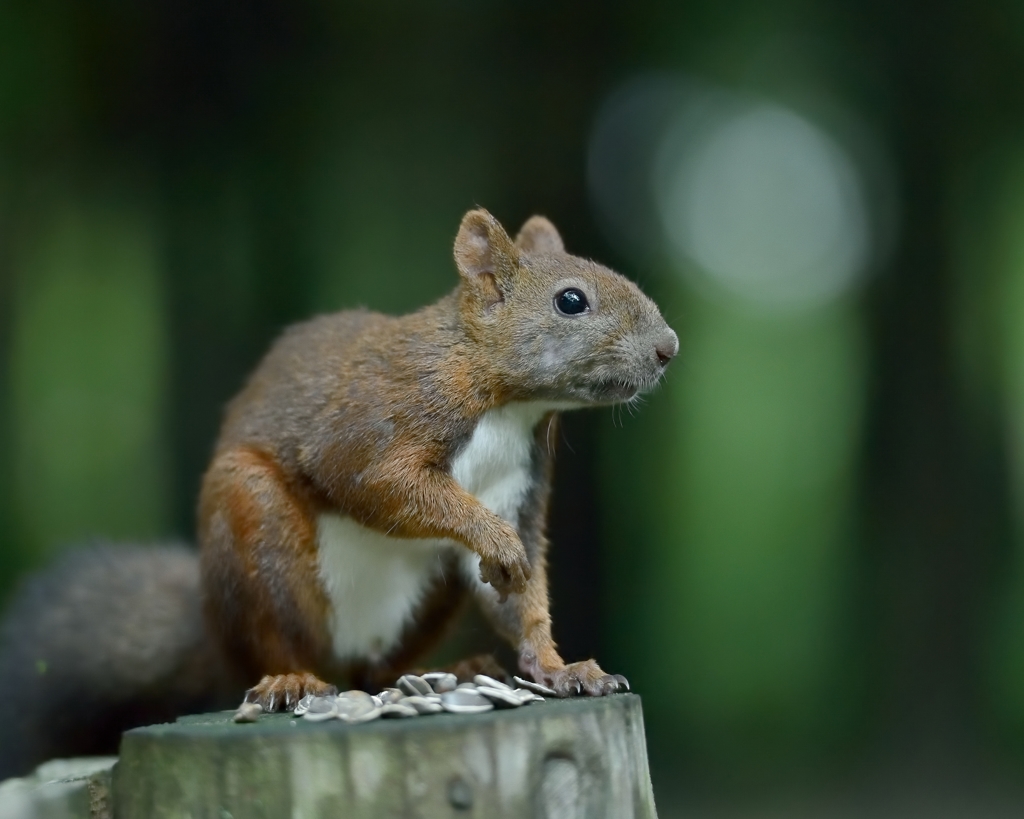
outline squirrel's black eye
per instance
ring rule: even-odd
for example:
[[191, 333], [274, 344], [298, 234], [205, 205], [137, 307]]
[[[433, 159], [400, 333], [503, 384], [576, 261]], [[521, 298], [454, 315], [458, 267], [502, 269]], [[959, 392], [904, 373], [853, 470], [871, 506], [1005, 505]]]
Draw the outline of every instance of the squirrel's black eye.
[[582, 291], [576, 288], [568, 288], [557, 295], [555, 299], [555, 305], [559, 312], [568, 315], [577, 315], [583, 313], [589, 308], [589, 304], [585, 295]]

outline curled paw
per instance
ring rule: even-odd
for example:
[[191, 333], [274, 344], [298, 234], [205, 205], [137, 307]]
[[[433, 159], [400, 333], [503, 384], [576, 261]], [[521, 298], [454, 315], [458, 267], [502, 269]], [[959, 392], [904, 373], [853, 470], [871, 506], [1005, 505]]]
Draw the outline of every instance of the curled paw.
[[259, 683], [248, 690], [244, 699], [244, 703], [255, 703], [261, 705], [265, 712], [284, 711], [292, 711], [300, 699], [307, 695], [324, 696], [337, 694], [337, 688], [320, 680], [311, 673], [294, 673], [290, 674], [264, 676]]
[[512, 593], [522, 594], [525, 590], [527, 582], [530, 576], [530, 566], [524, 555], [522, 561], [516, 560], [505, 562], [480, 560], [480, 579], [485, 583], [492, 585], [498, 593], [502, 602]]
[[553, 689], [559, 697], [566, 697], [582, 695], [593, 696], [602, 696], [629, 690], [629, 682], [621, 675], [611, 675], [604, 672], [593, 659], [570, 664], [556, 669], [528, 669], [534, 680]]
[[477, 547], [480, 558], [479, 568], [481, 582], [492, 584], [503, 602], [510, 593], [522, 594], [532, 573], [532, 569], [525, 548], [514, 528], [499, 519], [495, 518], [495, 525]]

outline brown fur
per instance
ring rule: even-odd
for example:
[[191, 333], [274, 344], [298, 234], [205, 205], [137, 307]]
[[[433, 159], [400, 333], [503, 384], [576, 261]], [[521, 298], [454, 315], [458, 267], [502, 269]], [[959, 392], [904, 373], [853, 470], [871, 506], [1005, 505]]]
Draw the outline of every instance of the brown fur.
[[[396, 318], [358, 310], [320, 317], [286, 330], [229, 407], [212, 464], [204, 479], [199, 510], [204, 592], [208, 622], [238, 666], [251, 675], [339, 674], [330, 653], [328, 597], [317, 575], [316, 519], [321, 512], [335, 512], [395, 538], [447, 538], [481, 555], [481, 578], [500, 592], [500, 602], [483, 594], [485, 609], [500, 632], [519, 648], [522, 670], [566, 693], [611, 691], [619, 684], [592, 663], [565, 667], [552, 641], [546, 582], [544, 522], [549, 494], [553, 414], [538, 423], [534, 452], [534, 485], [517, 525], [502, 520], [461, 487], [451, 475], [451, 464], [484, 412], [518, 400], [590, 406], [625, 400], [656, 383], [678, 343], [656, 308], [631, 282], [595, 263], [566, 254], [556, 229], [541, 216], [530, 219], [514, 243], [491, 215], [479, 209], [464, 217], [453, 251], [462, 282], [451, 295], [411, 315]], [[389, 672], [414, 661], [452, 618], [465, 591], [436, 587], [385, 664]], [[591, 307], [584, 315], [566, 316], [555, 309], [557, 295], [569, 286], [583, 291]], [[294, 676], [263, 686], [259, 699], [266, 707], [293, 698]]]
[[[258, 451], [236, 448], [218, 456], [206, 477], [200, 512], [200, 541], [205, 545], [200, 560], [205, 594], [205, 611], [208, 621], [217, 623], [220, 637], [235, 664], [247, 674], [281, 674], [312, 667], [324, 667], [329, 659], [325, 614], [328, 604], [317, 577], [315, 522], [309, 502], [290, 489], [275, 460]], [[221, 593], [210, 594], [211, 586]]]

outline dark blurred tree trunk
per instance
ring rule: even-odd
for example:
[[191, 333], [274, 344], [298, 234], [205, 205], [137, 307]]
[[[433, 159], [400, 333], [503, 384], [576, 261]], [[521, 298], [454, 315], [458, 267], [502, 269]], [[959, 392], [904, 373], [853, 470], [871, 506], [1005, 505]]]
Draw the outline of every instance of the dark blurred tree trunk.
[[969, 40], [972, 17], [957, 13], [953, 3], [872, 4], [865, 8], [866, 39], [883, 55], [893, 90], [890, 138], [902, 176], [902, 197], [905, 204], [900, 246], [886, 273], [875, 283], [867, 301], [874, 375], [862, 488], [866, 513], [864, 539], [869, 581], [867, 602], [877, 633], [868, 638], [878, 648], [881, 673], [875, 695], [880, 697], [881, 737], [903, 764], [925, 776], [960, 769], [976, 749], [980, 637], [984, 624], [986, 594], [992, 591], [993, 567], [1005, 541], [1008, 524], [1006, 465], [997, 416], [984, 419], [992, 426], [978, 430], [965, 405], [963, 374], [957, 371], [954, 300], [957, 284], [955, 233], [951, 227], [970, 204], [956, 199], [952, 181], [964, 147], [950, 54], [970, 59], [958, 46], [958, 39]]
[[2, 610], [17, 574], [28, 564], [29, 557], [15, 535], [13, 507], [12, 444], [10, 438], [11, 395], [9, 385], [10, 356], [6, 353], [10, 350], [12, 313], [13, 285], [12, 260], [10, 256], [10, 243], [4, 241], [4, 236], [13, 233], [16, 223], [12, 216], [11, 200], [0, 199], [0, 610]]
[[175, 496], [174, 523], [179, 535], [192, 541], [200, 478], [210, 458], [226, 402], [240, 389], [245, 377], [281, 327], [304, 316], [311, 274], [309, 260], [303, 255], [300, 222], [306, 214], [302, 198], [314, 89], [320, 88], [329, 44], [324, 15], [315, 3], [282, 4], [271, 1], [240, 5], [227, 2], [160, 3], [153, 7], [145, 54], [146, 85], [152, 92], [138, 101], [138, 133], [157, 164], [166, 206], [165, 245], [173, 356], [170, 412]]

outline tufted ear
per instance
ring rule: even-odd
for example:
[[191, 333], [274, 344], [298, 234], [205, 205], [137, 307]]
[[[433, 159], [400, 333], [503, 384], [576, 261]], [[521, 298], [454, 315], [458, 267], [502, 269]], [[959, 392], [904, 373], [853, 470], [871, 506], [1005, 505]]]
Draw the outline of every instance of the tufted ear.
[[565, 252], [564, 245], [562, 239], [557, 230], [551, 222], [543, 216], [534, 215], [524, 224], [515, 241], [517, 247], [527, 253], [533, 253], [544, 254]]
[[471, 288], [486, 292], [485, 299], [489, 302], [502, 301], [504, 297], [502, 293], [504, 283], [515, 273], [519, 252], [498, 220], [480, 207], [464, 215], [455, 242], [455, 263], [459, 268], [459, 272]]

